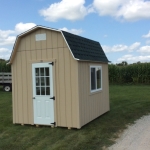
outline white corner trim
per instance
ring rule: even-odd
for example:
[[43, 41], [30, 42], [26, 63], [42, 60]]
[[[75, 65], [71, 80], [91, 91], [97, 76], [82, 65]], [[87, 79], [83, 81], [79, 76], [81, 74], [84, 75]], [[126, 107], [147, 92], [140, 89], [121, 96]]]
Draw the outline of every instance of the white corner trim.
[[64, 35], [63, 36], [63, 32], [60, 30], [61, 33], [69, 49], [72, 55], [75, 60], [81, 60], [76, 58], [75, 58], [71, 50], [70, 46], [69, 46], [67, 41]]

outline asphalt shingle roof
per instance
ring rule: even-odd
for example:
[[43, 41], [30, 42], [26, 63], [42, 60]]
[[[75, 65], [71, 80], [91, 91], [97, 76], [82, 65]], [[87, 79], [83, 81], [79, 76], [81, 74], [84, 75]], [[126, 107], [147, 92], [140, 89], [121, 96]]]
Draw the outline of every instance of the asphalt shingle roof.
[[108, 62], [108, 60], [99, 42], [95, 41], [79, 36], [63, 31], [62, 32], [73, 54], [75, 58], [82, 60], [97, 61], [104, 62]]

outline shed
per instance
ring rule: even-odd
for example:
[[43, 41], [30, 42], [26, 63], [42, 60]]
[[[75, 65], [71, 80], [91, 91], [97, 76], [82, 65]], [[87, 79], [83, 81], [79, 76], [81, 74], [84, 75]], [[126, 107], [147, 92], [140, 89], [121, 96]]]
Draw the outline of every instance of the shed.
[[31, 29], [17, 36], [10, 59], [10, 62], [12, 70], [12, 90], [13, 112], [13, 123], [16, 124], [47, 125], [51, 126], [53, 125], [61, 127], [76, 128], [80, 129], [83, 126], [106, 112], [110, 110], [109, 103], [109, 94], [108, 71], [108, 60], [101, 46], [98, 42], [79, 36], [60, 30], [40, 26], [36, 26]]

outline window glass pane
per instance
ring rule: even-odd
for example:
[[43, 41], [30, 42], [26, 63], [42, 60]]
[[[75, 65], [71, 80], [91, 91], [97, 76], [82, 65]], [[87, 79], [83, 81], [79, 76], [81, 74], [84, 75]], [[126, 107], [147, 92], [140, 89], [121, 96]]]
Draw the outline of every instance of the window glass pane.
[[41, 86], [45, 86], [45, 78], [43, 77], [41, 77]]
[[96, 88], [96, 84], [95, 73], [95, 68], [91, 68], [91, 90], [97, 89]]
[[49, 77], [46, 77], [46, 86], [49, 86], [50, 84], [50, 82]]
[[40, 78], [38, 77], [36, 77], [36, 86], [40, 86]]
[[35, 68], [35, 72], [36, 76], [39, 76], [39, 68]]
[[46, 95], [50, 95], [50, 87], [46, 87]]
[[96, 68], [97, 80], [97, 89], [101, 88], [101, 72], [100, 68]]
[[36, 87], [36, 95], [40, 95], [40, 87]]
[[46, 76], [49, 76], [49, 68], [48, 67], [46, 68], [45, 69]]
[[40, 68], [40, 76], [44, 76], [44, 68]]
[[41, 87], [41, 95], [45, 95], [45, 87]]

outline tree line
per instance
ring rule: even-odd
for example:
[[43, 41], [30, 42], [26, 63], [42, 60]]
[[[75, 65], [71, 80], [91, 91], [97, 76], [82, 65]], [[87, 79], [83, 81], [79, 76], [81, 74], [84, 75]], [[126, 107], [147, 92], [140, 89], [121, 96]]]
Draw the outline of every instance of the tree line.
[[3, 59], [0, 59], [0, 72], [11, 72], [11, 66], [6, 64], [9, 62], [8, 61]]

